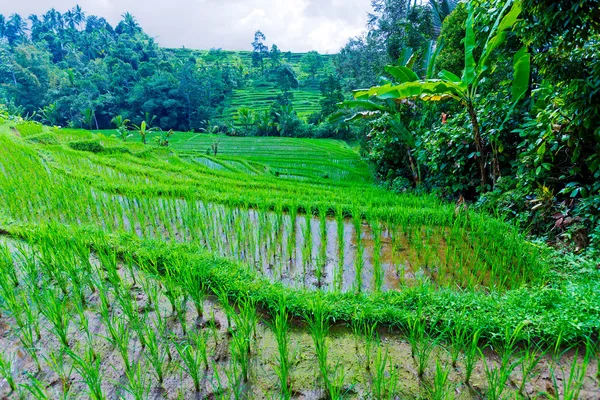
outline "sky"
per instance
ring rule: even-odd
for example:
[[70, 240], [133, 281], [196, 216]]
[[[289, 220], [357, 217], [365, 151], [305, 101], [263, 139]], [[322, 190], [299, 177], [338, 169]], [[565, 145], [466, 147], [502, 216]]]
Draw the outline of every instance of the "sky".
[[368, 13], [371, 9], [369, 0], [50, 0], [0, 0], [0, 14], [7, 16], [13, 13], [19, 13], [25, 18], [31, 14], [42, 14], [53, 7], [62, 13], [79, 3], [87, 15], [91, 14], [106, 18], [114, 27], [125, 12], [130, 12], [138, 21], [147, 34], [155, 38], [160, 45], [166, 47], [185, 47], [199, 49], [220, 48], [230, 50], [250, 50], [255, 30], [261, 30], [265, 35], [269, 46], [274, 43], [283, 51], [303, 52], [313, 50], [323, 53], [337, 53], [349, 38], [361, 34], [365, 29]]

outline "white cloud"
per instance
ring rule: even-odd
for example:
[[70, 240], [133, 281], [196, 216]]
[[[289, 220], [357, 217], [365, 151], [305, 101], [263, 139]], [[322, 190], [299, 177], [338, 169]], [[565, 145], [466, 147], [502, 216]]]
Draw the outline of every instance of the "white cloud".
[[267, 37], [267, 44], [276, 43], [280, 49], [298, 52], [313, 50], [335, 53], [344, 45], [349, 37], [357, 35], [364, 29], [371, 0], [161, 0], [30, 0], [24, 1], [0, 0], [0, 13], [7, 15], [17, 12], [26, 18], [30, 13], [42, 14], [53, 7], [62, 13], [77, 3], [88, 13], [103, 17], [113, 24], [117, 24], [122, 14], [128, 12], [133, 14], [147, 33], [152, 36], [163, 46], [205, 49], [216, 47], [235, 50], [250, 50], [255, 30], [260, 29]]

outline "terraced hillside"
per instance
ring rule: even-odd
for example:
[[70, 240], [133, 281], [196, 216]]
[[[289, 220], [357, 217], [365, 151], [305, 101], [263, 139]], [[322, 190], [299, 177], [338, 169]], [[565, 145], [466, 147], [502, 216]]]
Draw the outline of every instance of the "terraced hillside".
[[[216, 135], [189, 133], [180, 132], [175, 134], [172, 141], [172, 146], [182, 156], [198, 162], [218, 168], [234, 170], [239, 169], [247, 172], [258, 173], [268, 172], [286, 178], [309, 180], [319, 180], [328, 179], [337, 181], [356, 182], [371, 182], [371, 174], [369, 168], [345, 142], [337, 140], [305, 139], [274, 137], [231, 137]], [[212, 144], [218, 142], [217, 156], [212, 150]]]
[[[266, 81], [262, 79], [250, 78], [252, 67], [252, 53], [248, 51], [223, 51], [213, 52], [206, 50], [176, 49], [168, 50], [183, 60], [192, 56], [199, 59], [201, 63], [227, 65], [243, 72], [248, 78], [242, 88], [234, 90], [231, 98], [227, 99], [220, 118], [228, 121], [232, 121], [239, 127], [235, 117], [239, 108], [245, 107], [257, 111], [268, 110], [281, 92], [275, 83]], [[319, 102], [322, 97], [318, 85], [318, 75], [326, 70], [331, 59], [332, 55], [322, 55], [324, 66], [317, 73], [317, 77], [314, 81], [308, 74], [302, 71], [301, 62], [306, 53], [282, 54], [282, 60], [290, 65], [295, 72], [300, 82], [300, 88], [292, 90], [293, 96], [293, 106], [299, 117], [306, 119], [310, 115], [320, 110]]]
[[[241, 127], [235, 118], [238, 110], [243, 107], [249, 108], [257, 112], [261, 112], [269, 109], [276, 100], [281, 91], [273, 84], [264, 84], [260, 86], [251, 85], [247, 88], [234, 90], [232, 98], [229, 101], [221, 116], [224, 120], [233, 120], [236, 127]], [[318, 89], [303, 89], [293, 90], [293, 107], [299, 117], [305, 119], [312, 114], [320, 111], [320, 101], [322, 97]]]
[[[176, 150], [179, 156], [187, 160], [207, 166], [213, 169], [247, 173], [254, 175], [270, 175], [297, 180], [308, 180], [323, 183], [334, 181], [339, 184], [362, 183], [372, 183], [372, 174], [369, 165], [360, 159], [356, 149], [352, 149], [345, 141], [328, 139], [307, 139], [279, 137], [237, 137], [189, 132], [175, 132], [170, 139], [170, 149]], [[106, 137], [116, 136], [116, 131], [95, 131]], [[159, 133], [153, 132], [148, 135], [150, 143]], [[130, 142], [138, 142], [139, 138], [131, 138]], [[217, 153], [215, 156], [213, 147], [216, 143]]]

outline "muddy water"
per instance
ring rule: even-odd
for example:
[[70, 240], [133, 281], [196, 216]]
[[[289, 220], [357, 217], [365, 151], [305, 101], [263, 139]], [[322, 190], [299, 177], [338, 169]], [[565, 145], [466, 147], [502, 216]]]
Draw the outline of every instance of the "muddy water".
[[343, 291], [378, 291], [399, 290], [406, 285], [416, 285], [426, 281], [441, 283], [443, 277], [438, 274], [438, 268], [448, 269], [444, 232], [430, 228], [413, 228], [409, 230], [377, 223], [358, 222], [348, 218], [341, 219], [248, 209], [229, 208], [221, 205], [163, 199], [141, 202], [120, 197], [116, 200], [122, 208], [122, 220], [116, 216], [117, 224], [141, 236], [186, 242], [200, 243], [216, 254], [248, 264], [251, 268], [275, 281], [280, 281], [291, 287]]

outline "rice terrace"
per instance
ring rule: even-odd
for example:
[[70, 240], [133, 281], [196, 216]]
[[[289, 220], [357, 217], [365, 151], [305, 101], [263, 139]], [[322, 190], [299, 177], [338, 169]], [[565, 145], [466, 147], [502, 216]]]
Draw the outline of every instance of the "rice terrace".
[[365, 34], [352, 39], [336, 54], [284, 52], [256, 30], [251, 52], [160, 47], [128, 12], [114, 25], [77, 7], [62, 13], [54, 9], [25, 19], [7, 8], [0, 16], [0, 399], [533, 399], [600, 399], [600, 376], [600, 34], [599, 15], [598, 0], [583, 0], [581, 9], [566, 1], [533, 0], [409, 1], [374, 1], [365, 5], [370, 14]]

